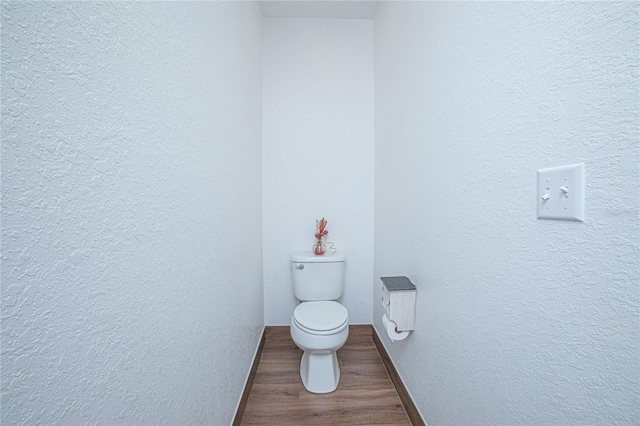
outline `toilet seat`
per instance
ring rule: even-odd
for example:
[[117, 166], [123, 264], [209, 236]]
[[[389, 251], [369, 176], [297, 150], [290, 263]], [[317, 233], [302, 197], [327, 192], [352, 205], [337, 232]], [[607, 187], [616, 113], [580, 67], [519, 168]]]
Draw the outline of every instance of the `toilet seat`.
[[315, 335], [329, 335], [338, 333], [348, 326], [348, 312], [346, 308], [338, 302], [332, 301], [312, 301], [310, 302], [304, 302], [298, 305], [294, 311], [292, 319], [296, 326], [307, 333]]

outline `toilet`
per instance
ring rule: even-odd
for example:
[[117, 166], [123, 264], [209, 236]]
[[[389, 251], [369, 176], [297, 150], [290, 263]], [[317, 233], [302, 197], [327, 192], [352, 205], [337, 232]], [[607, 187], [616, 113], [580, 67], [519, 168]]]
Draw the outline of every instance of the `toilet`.
[[301, 302], [295, 309], [291, 319], [290, 332], [294, 342], [303, 352], [300, 367], [300, 373], [303, 384], [310, 393], [329, 393], [337, 388], [340, 378], [340, 371], [336, 353], [346, 342], [349, 332], [349, 319], [347, 309], [336, 301], [343, 294], [345, 283], [345, 270], [346, 258], [340, 255], [318, 256], [310, 253], [294, 253], [291, 257], [291, 267], [294, 295]]

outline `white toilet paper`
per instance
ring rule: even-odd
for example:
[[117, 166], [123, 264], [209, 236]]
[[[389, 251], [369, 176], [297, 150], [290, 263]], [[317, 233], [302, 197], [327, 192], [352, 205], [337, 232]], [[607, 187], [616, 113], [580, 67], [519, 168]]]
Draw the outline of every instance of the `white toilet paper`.
[[405, 339], [408, 335], [410, 331], [404, 331], [400, 332], [396, 331], [396, 324], [388, 318], [385, 312], [382, 317], [382, 323], [389, 337], [393, 341], [391, 342]]

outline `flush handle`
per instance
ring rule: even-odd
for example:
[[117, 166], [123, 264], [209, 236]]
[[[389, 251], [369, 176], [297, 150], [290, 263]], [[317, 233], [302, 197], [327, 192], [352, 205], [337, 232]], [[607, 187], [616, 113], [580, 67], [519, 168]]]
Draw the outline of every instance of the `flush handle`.
[[304, 268], [304, 264], [299, 264], [294, 267], [299, 270], [305, 269]]

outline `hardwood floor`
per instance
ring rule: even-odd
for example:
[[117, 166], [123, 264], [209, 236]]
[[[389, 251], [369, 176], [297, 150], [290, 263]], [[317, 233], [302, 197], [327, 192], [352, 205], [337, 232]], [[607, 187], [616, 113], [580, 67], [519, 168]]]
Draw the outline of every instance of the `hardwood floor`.
[[242, 425], [355, 425], [360, 424], [411, 425], [409, 418], [382, 362], [372, 339], [372, 329], [370, 325], [352, 325], [347, 343], [337, 352], [342, 376], [337, 390], [328, 394], [313, 394], [305, 390], [299, 375], [299, 366], [302, 352], [292, 341], [289, 332], [289, 327], [267, 327], [265, 331], [265, 343], [241, 422]]

